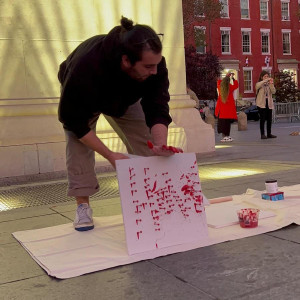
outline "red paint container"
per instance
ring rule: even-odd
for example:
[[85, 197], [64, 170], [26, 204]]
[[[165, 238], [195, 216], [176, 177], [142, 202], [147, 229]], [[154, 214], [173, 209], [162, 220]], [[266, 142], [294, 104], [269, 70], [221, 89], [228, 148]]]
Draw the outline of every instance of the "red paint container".
[[258, 226], [259, 211], [260, 211], [259, 209], [249, 208], [245, 208], [247, 209], [242, 209], [238, 211], [237, 210], [237, 214], [239, 219], [240, 226], [243, 228], [254, 228]]

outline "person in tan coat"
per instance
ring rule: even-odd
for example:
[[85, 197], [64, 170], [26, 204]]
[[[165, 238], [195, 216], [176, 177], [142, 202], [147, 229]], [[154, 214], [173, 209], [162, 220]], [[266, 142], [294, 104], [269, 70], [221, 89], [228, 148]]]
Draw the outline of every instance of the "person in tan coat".
[[[260, 127], [261, 139], [276, 138], [276, 136], [271, 133], [272, 117], [272, 110], [274, 109], [274, 105], [272, 96], [276, 91], [273, 80], [268, 72], [264, 70], [260, 73], [259, 80], [255, 85], [256, 93], [256, 105], [257, 105], [260, 117]], [[265, 134], [265, 124], [267, 121], [267, 137]]]

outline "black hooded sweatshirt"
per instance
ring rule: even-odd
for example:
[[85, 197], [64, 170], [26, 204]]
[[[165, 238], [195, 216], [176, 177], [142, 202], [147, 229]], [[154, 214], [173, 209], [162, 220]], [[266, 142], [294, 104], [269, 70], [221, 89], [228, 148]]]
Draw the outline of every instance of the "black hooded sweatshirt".
[[168, 73], [164, 57], [157, 67], [157, 74], [149, 76], [144, 82], [139, 82], [129, 77], [126, 73], [121, 70], [121, 59], [119, 35], [122, 26], [117, 26], [110, 31], [107, 35], [97, 35], [81, 43], [68, 57], [60, 66], [58, 76], [62, 89], [58, 111], [59, 119], [65, 129], [74, 132], [77, 138], [81, 138], [90, 131], [89, 120], [95, 116], [102, 113], [114, 117], [121, 117], [126, 111], [128, 107], [141, 99], [141, 104], [145, 115], [146, 123], [149, 128], [156, 124], [163, 124], [168, 126], [172, 120], [169, 114], [169, 108], [168, 103], [170, 99], [168, 90], [169, 86]]

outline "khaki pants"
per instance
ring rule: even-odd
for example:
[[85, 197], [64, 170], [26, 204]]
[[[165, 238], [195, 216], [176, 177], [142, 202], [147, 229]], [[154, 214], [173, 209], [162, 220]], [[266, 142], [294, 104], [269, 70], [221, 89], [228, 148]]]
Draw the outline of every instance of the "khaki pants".
[[[66, 140], [66, 161], [69, 185], [67, 194], [70, 196], [90, 196], [98, 192], [99, 186], [95, 171], [95, 152], [89, 148], [78, 140], [74, 133], [69, 131], [65, 130]], [[139, 101], [129, 107], [124, 116], [117, 118], [104, 115], [107, 120], [126, 146], [128, 153], [143, 156], [149, 156], [153, 155], [147, 146], [147, 140], [151, 140], [150, 131], [145, 122], [145, 118]], [[99, 116], [95, 116], [90, 122], [90, 126], [92, 130], [96, 130], [96, 126]]]

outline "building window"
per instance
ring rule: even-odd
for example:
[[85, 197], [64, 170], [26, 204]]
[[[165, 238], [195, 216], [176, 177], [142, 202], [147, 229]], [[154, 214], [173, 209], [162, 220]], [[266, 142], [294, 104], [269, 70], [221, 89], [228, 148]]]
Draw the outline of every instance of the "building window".
[[206, 40], [205, 29], [207, 29], [203, 26], [195, 26], [194, 29], [194, 34], [196, 49], [197, 53], [204, 54], [206, 53]]
[[204, 6], [203, 0], [195, 0], [194, 3], [194, 16], [197, 17], [205, 17], [203, 10], [204, 9], [203, 4]]
[[292, 82], [293, 80], [296, 85], [297, 87], [298, 85], [297, 70], [297, 68], [293, 69], [295, 68], [287, 68], [289, 69], [285, 69], [279, 70], [283, 72], [288, 72], [291, 76]]
[[222, 7], [221, 16], [224, 18], [229, 18], [229, 11], [228, 0], [220, 0], [221, 5], [222, 3]]
[[244, 19], [249, 19], [250, 15], [249, 17], [249, 0], [240, 0], [241, 12], [241, 18]]
[[261, 31], [261, 42], [262, 54], [268, 54], [270, 53], [269, 48], [269, 32], [263, 31]]
[[290, 32], [282, 32], [283, 48], [283, 54], [291, 54], [291, 50], [290, 37]]
[[290, 19], [289, 14], [289, 2], [283, 1], [281, 3], [281, 12], [282, 20], [288, 20]]
[[230, 30], [226, 29], [227, 30], [221, 30], [221, 46], [222, 54], [229, 54], [231, 53], [230, 46]]
[[243, 54], [247, 54], [251, 53], [251, 41], [250, 39], [251, 35], [250, 31], [242, 31], [242, 48]]
[[263, 20], [268, 20], [268, 2], [265, 0], [261, 0], [260, 3], [260, 19]]
[[252, 80], [252, 69], [245, 69], [244, 67], [243, 71], [244, 87], [244, 92], [253, 92], [253, 90], [252, 85], [253, 87]]

